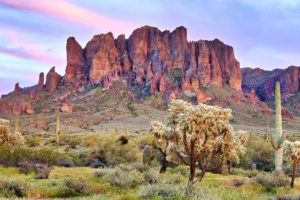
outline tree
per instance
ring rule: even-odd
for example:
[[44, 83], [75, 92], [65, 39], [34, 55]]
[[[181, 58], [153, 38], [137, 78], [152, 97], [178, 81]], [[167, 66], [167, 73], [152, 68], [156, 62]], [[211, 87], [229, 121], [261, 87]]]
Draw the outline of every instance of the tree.
[[[189, 184], [193, 184], [195, 181], [197, 166], [201, 171], [200, 175], [197, 176], [199, 182], [202, 180], [206, 172], [223, 165], [225, 161], [239, 160], [238, 155], [245, 152], [245, 148], [243, 145], [246, 140], [246, 132], [241, 132], [235, 133], [232, 126], [230, 125], [229, 120], [231, 117], [231, 110], [219, 107], [200, 104], [196, 105], [180, 100], [173, 100], [169, 105], [167, 121], [167, 125], [165, 126], [160, 122], [151, 122], [151, 131], [154, 135], [155, 140], [155, 144], [165, 158], [163, 165], [171, 162], [174, 163], [182, 163], [188, 165], [190, 169]], [[211, 166], [211, 161], [216, 158], [219, 161], [213, 166]]]
[[291, 182], [291, 186], [293, 189], [294, 185], [294, 181], [297, 174], [298, 165], [300, 161], [300, 141], [291, 142], [287, 141], [284, 144], [284, 153], [287, 158], [293, 162], [293, 169]]

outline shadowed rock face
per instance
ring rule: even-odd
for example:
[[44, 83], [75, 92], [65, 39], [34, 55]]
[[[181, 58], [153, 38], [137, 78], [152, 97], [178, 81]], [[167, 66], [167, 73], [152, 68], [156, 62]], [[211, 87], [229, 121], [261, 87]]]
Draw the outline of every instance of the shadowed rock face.
[[39, 75], [39, 78], [37, 90], [39, 92], [43, 90], [44, 86], [44, 78], [45, 80], [44, 74], [42, 71]]
[[16, 83], [15, 85], [14, 94], [15, 96], [19, 96], [20, 94], [20, 90], [19, 83]]
[[[67, 42], [67, 66], [65, 78], [66, 82], [81, 81], [87, 79], [93, 83], [106, 83], [114, 77], [123, 76], [128, 78], [133, 86], [147, 84], [151, 85], [151, 89], [152, 93], [158, 92], [168, 92], [171, 88], [175, 87], [173, 82], [166, 76], [172, 69], [176, 68], [182, 70], [181, 79], [192, 85], [192, 87], [206, 86], [212, 84], [222, 87], [226, 85], [234, 89], [241, 91], [241, 81], [242, 77], [239, 65], [234, 56], [233, 48], [225, 44], [218, 40], [210, 41], [202, 40], [190, 43], [187, 39], [187, 32], [186, 28], [182, 26], [177, 28], [172, 32], [168, 31], [161, 31], [155, 27], [145, 26], [132, 31], [133, 32], [127, 40], [123, 34], [119, 36], [115, 39], [112, 33], [102, 34], [94, 36], [87, 44], [83, 50], [73, 37], [69, 38]], [[176, 87], [181, 87], [179, 81]]]
[[281, 92], [283, 97], [290, 94], [295, 93], [299, 90], [300, 84], [299, 86], [300, 75], [299, 71], [300, 69], [299, 67], [291, 66], [286, 69], [276, 69], [272, 71], [268, 71], [257, 68], [256, 69], [246, 68], [242, 69], [243, 79], [242, 87], [245, 92], [249, 92], [253, 88], [262, 100], [268, 99], [274, 97], [274, 92], [275, 84], [278, 80], [281, 84]]

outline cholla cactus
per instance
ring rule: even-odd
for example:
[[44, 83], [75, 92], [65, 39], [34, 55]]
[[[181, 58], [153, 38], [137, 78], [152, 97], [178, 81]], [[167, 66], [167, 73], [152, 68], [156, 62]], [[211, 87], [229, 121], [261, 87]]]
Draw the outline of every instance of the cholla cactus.
[[60, 133], [61, 135], [60, 128], [60, 113], [59, 109], [57, 109], [57, 113], [56, 126], [56, 143], [59, 144], [60, 142]]
[[226, 160], [238, 160], [238, 154], [245, 152], [244, 144], [246, 140], [246, 133], [235, 133], [229, 122], [231, 115], [231, 110], [218, 107], [201, 104], [196, 105], [180, 100], [175, 100], [170, 102], [168, 112], [168, 120], [166, 128], [161, 122], [152, 122], [151, 126], [155, 139], [157, 145], [165, 154], [168, 162], [180, 162], [190, 166], [190, 173], [189, 182], [193, 184], [195, 176], [196, 164], [201, 169], [201, 173], [198, 179], [201, 181], [207, 171], [209, 171], [209, 164], [213, 158], [219, 158], [221, 165]]
[[280, 87], [280, 83], [278, 82], [276, 82], [275, 93], [275, 103], [276, 109], [275, 128], [275, 136], [272, 136], [271, 141], [271, 143], [275, 151], [275, 169], [276, 171], [280, 171], [282, 170], [283, 156], [283, 150], [282, 146], [285, 140], [285, 134], [283, 134], [282, 129], [282, 124], [281, 105], [281, 100]]
[[169, 139], [167, 133], [167, 129], [161, 122], [157, 121], [152, 121], [151, 123], [150, 121], [151, 131], [151, 132], [154, 136], [154, 145], [159, 151], [163, 158], [162, 159], [162, 166], [160, 170], [160, 173], [164, 173], [165, 172], [167, 168], [169, 163], [167, 160], [167, 148], [169, 143]]
[[17, 144], [17, 140], [16, 136], [11, 134], [9, 130], [10, 124], [10, 122], [8, 120], [0, 119], [0, 145], [5, 144], [11, 145], [14, 146]]
[[291, 142], [287, 141], [286, 141], [283, 146], [284, 146], [284, 151], [285, 157], [286, 157], [293, 162], [293, 171], [291, 183], [291, 187], [293, 188], [294, 186], [294, 181], [297, 174], [298, 165], [300, 161], [300, 141]]
[[147, 145], [146, 144], [143, 150], [143, 162], [144, 164], [149, 166], [151, 165], [152, 161], [154, 158], [153, 148], [151, 146]]

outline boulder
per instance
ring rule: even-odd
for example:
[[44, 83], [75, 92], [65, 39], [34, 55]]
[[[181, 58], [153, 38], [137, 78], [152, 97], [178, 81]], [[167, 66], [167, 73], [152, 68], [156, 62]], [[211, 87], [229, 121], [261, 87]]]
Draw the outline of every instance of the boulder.
[[207, 94], [200, 90], [198, 90], [197, 95], [197, 102], [200, 103], [206, 103], [208, 101], [212, 100], [213, 98], [212, 96]]

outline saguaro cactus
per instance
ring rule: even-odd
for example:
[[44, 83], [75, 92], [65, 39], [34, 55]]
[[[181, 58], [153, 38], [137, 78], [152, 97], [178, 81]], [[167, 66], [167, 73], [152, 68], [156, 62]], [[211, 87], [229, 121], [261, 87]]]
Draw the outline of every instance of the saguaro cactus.
[[275, 109], [276, 113], [275, 122], [275, 134], [276, 135], [272, 136], [271, 142], [273, 147], [275, 151], [275, 169], [276, 171], [280, 171], [282, 170], [283, 156], [283, 148], [282, 146], [285, 140], [285, 134], [283, 134], [282, 129], [282, 124], [281, 105], [281, 100], [280, 87], [280, 83], [278, 82], [276, 82], [275, 91]]
[[15, 120], [15, 133], [17, 136], [20, 132], [20, 117], [19, 119], [20, 115], [21, 114], [17, 114]]
[[56, 128], [56, 143], [59, 144], [60, 140], [60, 133], [61, 135], [60, 130], [60, 113], [59, 109], [57, 109], [57, 113]]

